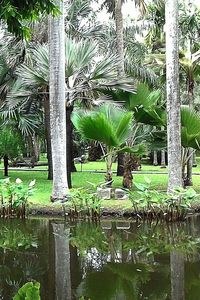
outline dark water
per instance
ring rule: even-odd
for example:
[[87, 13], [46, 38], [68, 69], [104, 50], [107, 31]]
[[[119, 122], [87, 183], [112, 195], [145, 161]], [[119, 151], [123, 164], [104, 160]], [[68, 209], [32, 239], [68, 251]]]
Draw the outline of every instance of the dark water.
[[141, 224], [125, 221], [103, 221], [97, 225], [87, 222], [72, 223], [46, 219], [32, 219], [21, 222], [17, 220], [0, 220], [0, 299], [11, 300], [18, 288], [28, 281], [33, 280], [39, 281], [41, 285], [41, 300], [70, 300], [74, 299], [107, 300], [132, 300], [141, 299], [162, 300], [166, 299], [181, 300], [200, 300], [200, 217], [197, 216], [188, 220], [186, 223], [169, 225]]

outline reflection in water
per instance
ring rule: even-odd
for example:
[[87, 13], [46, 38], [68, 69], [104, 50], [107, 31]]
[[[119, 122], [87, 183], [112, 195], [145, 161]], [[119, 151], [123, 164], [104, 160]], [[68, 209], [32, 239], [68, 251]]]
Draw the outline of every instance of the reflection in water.
[[59, 222], [52, 222], [51, 225], [53, 230], [52, 231], [54, 239], [53, 245], [51, 245], [54, 249], [55, 253], [54, 257], [55, 271], [55, 300], [71, 300], [71, 289], [70, 262], [69, 239], [70, 228], [69, 227], [65, 229], [65, 225]]
[[98, 224], [93, 224], [89, 222], [65, 223], [59, 220], [37, 219], [32, 219], [22, 222], [18, 220], [0, 220], [1, 225], [0, 242], [0, 299], [9, 300], [25, 282], [35, 280], [41, 283], [41, 300], [73, 300], [77, 299], [98, 300], [137, 300], [141, 299], [158, 300], [199, 300], [200, 288], [200, 271], [199, 267], [200, 255], [200, 242], [199, 238], [200, 224], [200, 217], [189, 219], [187, 223], [164, 225], [154, 224], [138, 224], [133, 222], [121, 221], [116, 222], [105, 220]]
[[184, 284], [184, 255], [180, 253], [175, 250], [172, 250], [170, 254], [170, 258], [171, 276], [171, 298], [174, 300], [183, 300], [185, 299]]

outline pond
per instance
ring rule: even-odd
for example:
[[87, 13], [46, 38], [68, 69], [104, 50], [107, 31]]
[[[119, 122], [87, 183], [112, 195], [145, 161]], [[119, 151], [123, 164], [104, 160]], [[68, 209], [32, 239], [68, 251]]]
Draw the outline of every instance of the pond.
[[200, 299], [200, 216], [195, 216], [180, 224], [153, 224], [131, 222], [127, 220], [103, 220], [98, 225], [90, 222], [71, 222], [44, 218], [40, 219], [31, 219], [23, 221], [17, 220], [0, 220], [0, 299], [11, 300], [16, 291], [25, 283], [34, 279], [41, 284], [41, 300], [71, 300], [75, 299], [106, 300], [132, 300], [141, 299], [162, 300], [166, 299], [179, 300], [195, 300]]

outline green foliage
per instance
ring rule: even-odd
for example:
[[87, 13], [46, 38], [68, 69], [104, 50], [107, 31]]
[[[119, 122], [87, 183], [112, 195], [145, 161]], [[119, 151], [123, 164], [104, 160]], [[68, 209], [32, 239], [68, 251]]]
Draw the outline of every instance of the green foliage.
[[197, 193], [191, 188], [189, 189], [177, 188], [170, 194], [162, 193], [159, 191], [151, 189], [151, 180], [145, 177], [145, 183], [134, 183], [138, 191], [139, 198], [135, 200], [135, 195], [130, 191], [130, 199], [133, 205], [135, 214], [140, 218], [161, 219], [168, 221], [183, 220], [186, 216], [191, 206], [192, 201], [197, 197]]
[[42, 13], [50, 14], [48, 13], [58, 14], [59, 10], [55, 5], [53, 0], [19, 0], [21, 1], [13, 0], [2, 0], [0, 7], [0, 19], [5, 21], [8, 26], [8, 30], [13, 33], [24, 38], [30, 38], [30, 28], [28, 28], [27, 22], [35, 21]]
[[35, 180], [31, 181], [28, 186], [23, 184], [23, 182], [18, 178], [17, 178], [15, 183], [11, 182], [9, 178], [5, 179], [1, 179], [0, 182], [0, 213], [2, 217], [6, 217], [4, 216], [10, 217], [14, 215], [18, 216], [19, 217], [25, 217], [26, 210], [28, 207], [28, 198], [33, 194], [34, 190]]
[[84, 112], [86, 113], [80, 112], [74, 112], [72, 119], [73, 123], [76, 128], [82, 135], [86, 139], [95, 140], [101, 142], [110, 147], [119, 147], [125, 142], [129, 135], [132, 116], [131, 113], [117, 107], [113, 109], [113, 105], [108, 104], [104, 104], [94, 111]]
[[38, 244], [37, 242], [37, 238], [32, 234], [25, 233], [20, 230], [21, 229], [16, 228], [12, 228], [4, 226], [1, 228], [0, 237], [0, 248], [4, 249], [15, 250], [19, 250], [28, 249], [32, 247], [35, 248], [37, 248]]
[[74, 218], [81, 217], [86, 217], [93, 218], [95, 219], [100, 217], [101, 213], [101, 200], [97, 198], [97, 197], [96, 193], [92, 192], [87, 189], [82, 188], [78, 188], [70, 191], [70, 200], [65, 203], [64, 208], [70, 209], [69, 210], [70, 217]]
[[13, 298], [13, 300], [40, 300], [40, 284], [37, 282], [28, 282], [20, 288], [18, 292]]
[[87, 222], [81, 223], [80, 221], [72, 231], [70, 241], [71, 245], [78, 248], [79, 251], [81, 256], [85, 256], [88, 251], [89, 250], [94, 247], [99, 251], [102, 253], [107, 253], [109, 248], [108, 240], [105, 233], [103, 232], [101, 227], [100, 226], [93, 223]]
[[198, 150], [200, 149], [200, 134], [199, 130], [200, 126], [200, 114], [197, 112], [193, 110], [191, 110], [187, 108], [182, 108], [181, 111], [181, 138], [183, 147], [190, 147], [195, 149]]
[[9, 159], [13, 159], [18, 157], [22, 154], [24, 147], [24, 142], [22, 136], [19, 135], [19, 133], [12, 130], [8, 128], [4, 128], [1, 130], [0, 141], [0, 156], [3, 157], [4, 155], [8, 155]]

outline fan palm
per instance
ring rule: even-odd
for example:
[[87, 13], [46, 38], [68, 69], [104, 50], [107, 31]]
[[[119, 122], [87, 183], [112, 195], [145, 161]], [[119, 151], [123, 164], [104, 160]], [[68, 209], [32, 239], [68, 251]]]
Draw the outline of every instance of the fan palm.
[[137, 153], [141, 152], [142, 145], [140, 146], [136, 146], [131, 148], [126, 146], [126, 142], [129, 136], [130, 136], [132, 119], [132, 113], [128, 112], [121, 108], [117, 107], [113, 109], [113, 105], [107, 104], [103, 104], [97, 109], [93, 111], [83, 112], [74, 112], [72, 119], [73, 123], [75, 127], [81, 134], [85, 139], [93, 140], [98, 141], [104, 145], [105, 147], [104, 155], [106, 163], [107, 171], [106, 178], [106, 182], [111, 183], [112, 181], [112, 164], [115, 157], [117, 153], [122, 152], [130, 152]]
[[[131, 95], [127, 94], [127, 107], [133, 111], [134, 116], [138, 123], [148, 124], [159, 127], [163, 126], [164, 130], [154, 132], [150, 135], [151, 139], [150, 139], [153, 144], [152, 146], [162, 147], [166, 148], [166, 129], [167, 125], [165, 105], [158, 105], [160, 96], [158, 91], [151, 92], [144, 86], [139, 86], [138, 93]], [[181, 134], [182, 156], [182, 178], [185, 184], [188, 180], [187, 176], [185, 179], [185, 174], [184, 170], [189, 158], [188, 154], [189, 148], [199, 150], [200, 140], [199, 130], [200, 126], [200, 114], [189, 108], [183, 107], [181, 109]]]
[[[108, 55], [104, 59], [98, 56], [98, 48], [96, 44], [89, 40], [81, 40], [77, 41], [69, 38], [70, 39], [66, 39], [66, 67], [65, 71], [66, 77], [66, 95], [67, 105], [66, 109], [67, 119], [67, 135], [68, 157], [68, 175], [71, 170], [72, 152], [71, 154], [72, 144], [72, 137], [71, 114], [73, 110], [74, 103], [78, 101], [82, 105], [91, 106], [107, 99], [103, 94], [105, 90], [110, 90], [114, 88], [125, 90], [133, 90], [131, 81], [127, 79], [117, 79], [117, 66], [118, 58], [113, 55]], [[49, 119], [49, 103], [48, 99], [49, 79], [49, 68], [48, 47], [45, 45], [41, 45], [32, 50], [31, 60], [28, 64], [24, 64], [18, 68], [16, 73], [18, 77], [18, 79], [14, 89], [8, 94], [7, 101], [9, 109], [15, 110], [15, 108], [19, 107], [32, 96], [37, 95], [43, 98], [45, 111], [45, 117], [47, 134], [48, 138], [50, 136]], [[50, 143], [47, 143], [49, 149], [50, 150]]]

